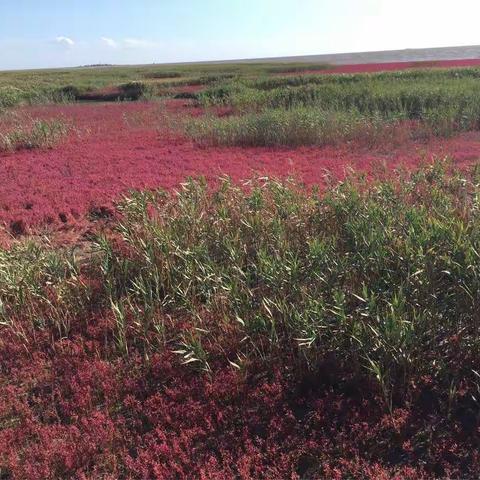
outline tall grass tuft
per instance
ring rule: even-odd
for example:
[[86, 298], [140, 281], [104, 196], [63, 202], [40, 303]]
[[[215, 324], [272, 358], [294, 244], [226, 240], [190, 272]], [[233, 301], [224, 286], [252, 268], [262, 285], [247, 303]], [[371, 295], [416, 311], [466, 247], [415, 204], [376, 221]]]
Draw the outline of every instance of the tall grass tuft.
[[[365, 75], [331, 76], [325, 75], [278, 78], [240, 79], [215, 85], [198, 94], [198, 103], [206, 107], [214, 105], [230, 105], [238, 116], [246, 115], [244, 119], [231, 120], [220, 123], [212, 122], [211, 128], [205, 128], [205, 136], [212, 130], [225, 130], [229, 133], [215, 135], [235, 137], [234, 128], [238, 129], [238, 137], [245, 137], [244, 129], [253, 130], [252, 123], [261, 123], [264, 118], [271, 118], [275, 129], [282, 114], [285, 121], [297, 119], [301, 110], [300, 121], [307, 117], [306, 109], [310, 109], [308, 123], [318, 126], [322, 117], [331, 116], [332, 110], [340, 118], [350, 117], [348, 124], [352, 123], [354, 111], [356, 119], [363, 116], [363, 122], [370, 122], [373, 117], [388, 128], [391, 123], [403, 121], [421, 130], [420, 135], [429, 134], [447, 136], [460, 132], [480, 129], [480, 91], [477, 78], [479, 71], [451, 71], [442, 72], [418, 71]], [[288, 144], [294, 145], [303, 142], [290, 138]], [[279, 114], [280, 110], [294, 111], [295, 113]], [[318, 143], [318, 140], [311, 140], [307, 143]], [[264, 143], [269, 144], [270, 140], [266, 138]]]
[[[130, 328], [136, 339], [155, 329], [166, 314], [191, 320], [196, 345], [211, 345], [210, 349], [185, 348], [185, 334], [169, 327], [167, 335], [182, 353], [209, 367], [221, 357], [239, 367], [237, 359], [282, 357], [289, 363], [294, 357], [302, 369], [318, 369], [324, 358], [334, 358], [337, 367], [376, 381], [388, 407], [397, 399], [406, 399], [416, 380], [428, 374], [446, 389], [453, 385], [474, 385], [479, 349], [477, 317], [480, 305], [479, 177], [447, 176], [441, 165], [435, 165], [406, 178], [367, 185], [360, 180], [343, 182], [321, 197], [306, 193], [299, 185], [265, 180], [248, 185], [249, 193], [225, 180], [219, 188], [211, 193], [204, 182], [189, 182], [174, 196], [161, 192], [132, 195], [121, 206], [124, 218], [119, 230], [125, 246], [118, 250], [110, 245], [102, 279], [109, 286], [109, 295], [130, 305], [121, 318], [132, 317]], [[223, 338], [229, 354], [217, 343]]]
[[363, 115], [354, 110], [347, 111], [323, 110], [301, 107], [289, 110], [279, 109], [272, 109], [261, 112], [223, 118], [212, 116], [201, 117], [187, 122], [185, 131], [187, 135], [199, 144], [207, 145], [270, 146], [330, 145], [348, 141], [359, 141], [370, 144], [376, 144], [387, 139], [391, 140], [402, 131], [397, 122], [386, 122], [377, 115]]
[[67, 135], [69, 129], [66, 123], [62, 120], [35, 120], [30, 127], [18, 126], [6, 133], [0, 133], [0, 151], [13, 151], [25, 149], [48, 148], [52, 148]]
[[[360, 177], [344, 181], [321, 195], [293, 182], [257, 179], [238, 187], [225, 178], [213, 190], [202, 180], [186, 182], [178, 192], [132, 192], [119, 207], [123, 217], [113, 238], [98, 238], [94, 256], [85, 259], [81, 271], [72, 253], [21, 243], [12, 252], [0, 251], [0, 328], [11, 328], [27, 342], [34, 342], [36, 330], [54, 328], [58, 335], [70, 335], [71, 324], [88, 323], [92, 313], [111, 319], [111, 335], [105, 338], [114, 353], [125, 356], [140, 351], [148, 356], [157, 349], [168, 349], [176, 354], [180, 363], [204, 373], [225, 366], [246, 371], [254, 365], [283, 364], [297, 377], [329, 367], [331, 375], [344, 379], [346, 374], [377, 387], [388, 409], [411, 398], [417, 384], [428, 376], [440, 392], [445, 411], [461, 396], [478, 408], [480, 277], [480, 176], [477, 169], [470, 175], [449, 173], [445, 164], [439, 163], [396, 179], [369, 183]], [[95, 295], [90, 295], [88, 285], [96, 285]]]
[[8, 250], [0, 249], [0, 328], [9, 328], [27, 345], [35, 341], [35, 330], [51, 331], [58, 338], [69, 335], [72, 320], [89, 304], [89, 287], [82, 281], [77, 261], [73, 252], [61, 250], [50, 245], [40, 244], [28, 240], [18, 243]]

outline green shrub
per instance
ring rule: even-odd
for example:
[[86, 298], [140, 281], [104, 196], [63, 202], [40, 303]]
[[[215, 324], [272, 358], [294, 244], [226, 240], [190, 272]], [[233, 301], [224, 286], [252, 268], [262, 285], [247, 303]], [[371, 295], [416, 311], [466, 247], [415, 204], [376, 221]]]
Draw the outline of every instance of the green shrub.
[[153, 86], [142, 82], [131, 82], [124, 84], [120, 85], [119, 87], [122, 93], [122, 99], [127, 100], [138, 100], [144, 98], [150, 98], [153, 94]]
[[20, 104], [25, 97], [25, 92], [18, 88], [11, 86], [4, 86], [0, 88], [0, 110], [12, 107]]
[[78, 86], [72, 85], [68, 85], [55, 90], [55, 97], [59, 102], [68, 101], [74, 101], [83, 94], [86, 91]]

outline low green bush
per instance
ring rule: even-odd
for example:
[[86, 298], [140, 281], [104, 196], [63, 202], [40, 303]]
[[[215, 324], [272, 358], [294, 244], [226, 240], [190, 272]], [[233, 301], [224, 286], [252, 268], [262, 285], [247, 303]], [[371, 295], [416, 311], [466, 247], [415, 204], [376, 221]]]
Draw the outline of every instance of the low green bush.
[[128, 82], [130, 83], [123, 84], [119, 86], [120, 90], [122, 93], [122, 99], [129, 100], [138, 100], [142, 98], [150, 98], [153, 94], [153, 86], [143, 82]]

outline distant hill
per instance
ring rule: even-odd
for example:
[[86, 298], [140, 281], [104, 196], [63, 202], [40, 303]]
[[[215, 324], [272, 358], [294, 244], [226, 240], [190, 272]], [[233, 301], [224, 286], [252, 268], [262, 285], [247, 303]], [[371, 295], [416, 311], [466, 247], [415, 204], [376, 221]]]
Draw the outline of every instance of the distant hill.
[[384, 51], [330, 54], [265, 58], [244, 59], [223, 61], [207, 62], [210, 63], [262, 63], [266, 62], [285, 63], [321, 63], [337, 65], [348, 64], [361, 64], [376, 63], [426, 61], [476, 59], [480, 59], [480, 45], [473, 46], [465, 46], [434, 48], [411, 49]]

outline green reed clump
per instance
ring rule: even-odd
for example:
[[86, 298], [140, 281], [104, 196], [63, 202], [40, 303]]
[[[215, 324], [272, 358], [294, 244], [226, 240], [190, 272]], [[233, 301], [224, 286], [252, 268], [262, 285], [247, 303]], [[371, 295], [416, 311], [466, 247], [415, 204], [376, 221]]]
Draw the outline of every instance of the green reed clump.
[[72, 100], [73, 97], [63, 92], [62, 90], [49, 88], [39, 88], [34, 90], [22, 89], [10, 85], [0, 86], [0, 111], [12, 108], [21, 105], [30, 105], [54, 103], [61, 103]]
[[[248, 193], [226, 180], [212, 193], [203, 182], [188, 182], [177, 194], [137, 193], [126, 199], [121, 208], [124, 217], [119, 229], [126, 246], [120, 250], [103, 241], [103, 278], [109, 297], [129, 310], [121, 318], [133, 317], [131, 329], [163, 332], [165, 315], [192, 318], [198, 342], [211, 345], [224, 335], [238, 338], [237, 350], [226, 359], [236, 364], [253, 356], [283, 358], [289, 363], [294, 357], [306, 368], [316, 368], [326, 356], [333, 356], [341, 367], [365, 375], [377, 382], [388, 404], [397, 395], [404, 399], [416, 380], [428, 374], [444, 387], [469, 383], [479, 367], [478, 313], [480, 306], [480, 190], [477, 177], [447, 176], [438, 164], [396, 181], [368, 184], [353, 180], [339, 184], [324, 195], [308, 194], [298, 185], [265, 180], [251, 183]], [[128, 328], [122, 319], [121, 329]]]
[[186, 122], [186, 134], [198, 144], [213, 145], [266, 146], [276, 146], [329, 145], [347, 141], [357, 140], [371, 144], [379, 143], [380, 139], [390, 138], [395, 134], [396, 122], [388, 122], [376, 115], [362, 115], [358, 111], [326, 110], [301, 107], [293, 109], [268, 109], [261, 112], [223, 118], [208, 116]]
[[199, 104], [205, 107], [227, 104], [233, 104], [235, 98], [243, 92], [247, 91], [246, 86], [241, 82], [227, 82], [212, 86], [198, 94], [198, 100]]
[[133, 81], [120, 85], [119, 88], [122, 93], [122, 99], [129, 100], [138, 100], [142, 98], [150, 98], [154, 96], [153, 86], [147, 83], [139, 81]]
[[[429, 376], [439, 390], [440, 401], [450, 405], [457, 394], [478, 405], [480, 278], [480, 176], [477, 169], [470, 175], [447, 173], [446, 165], [439, 163], [393, 180], [367, 182], [359, 176], [335, 185], [322, 194], [295, 183], [258, 179], [238, 187], [225, 178], [211, 188], [203, 181], [187, 181], [178, 192], [132, 192], [119, 206], [122, 218], [113, 239], [99, 238], [93, 256], [85, 258], [80, 269], [73, 255], [47, 247], [20, 244], [12, 250], [0, 250], [0, 327], [16, 331], [29, 344], [39, 329], [54, 328], [68, 337], [73, 320], [77, 326], [90, 320], [92, 311], [112, 320], [112, 336], [105, 336], [113, 351], [126, 356], [139, 349], [147, 355], [159, 348], [174, 350], [181, 362], [207, 372], [222, 364], [245, 370], [253, 360], [267, 365], [284, 363], [294, 376], [323, 367], [326, 358], [330, 367], [365, 380], [365, 389], [375, 383], [387, 406], [407, 399], [420, 380]], [[86, 284], [96, 284], [95, 295], [90, 295]]]
[[19, 125], [5, 133], [0, 133], [0, 151], [13, 151], [25, 149], [48, 148], [52, 148], [67, 135], [69, 129], [67, 124], [62, 120], [57, 119], [53, 120], [35, 120], [31, 126], [27, 126]]
[[[368, 118], [374, 117], [384, 119], [385, 123], [402, 120], [414, 121], [420, 129], [431, 134], [447, 136], [456, 132], [476, 130], [480, 129], [480, 89], [475, 72], [466, 71], [427, 71], [423, 72], [419, 71], [376, 74], [336, 75], [272, 78], [252, 80], [242, 79], [217, 85], [202, 92], [198, 97], [198, 102], [205, 107], [216, 105], [230, 105], [239, 115], [272, 110], [293, 110], [301, 108], [307, 108], [316, 110], [342, 112], [346, 115], [354, 111]], [[237, 124], [242, 125], [250, 121], [249, 119]]]
[[411, 119], [421, 119], [425, 112], [432, 110], [440, 111], [455, 108], [461, 113], [474, 118], [478, 118], [480, 88], [475, 80], [467, 80], [461, 83], [447, 82], [438, 84], [407, 82], [392, 83], [367, 80], [350, 84], [333, 82], [317, 85], [308, 84], [295, 87], [280, 87], [269, 90], [256, 89], [241, 83], [221, 85], [204, 92], [200, 100], [212, 104], [226, 104], [252, 110], [271, 108], [293, 108], [301, 106], [322, 108], [349, 109], [355, 108], [362, 113], [378, 113], [385, 117], [402, 116]]
[[293, 87], [305, 85], [341, 84], [362, 83], [376, 81], [392, 84], [396, 83], [413, 81], [435, 85], [452, 80], [458, 83], [465, 79], [476, 79], [480, 78], [480, 68], [466, 68], [435, 69], [422, 68], [383, 72], [350, 74], [337, 74], [323, 75], [313, 74], [293, 76], [260, 76], [246, 83], [254, 89], [267, 90], [288, 86]]
[[0, 111], [17, 105], [23, 101], [25, 94], [21, 89], [11, 86], [2, 86], [0, 89]]
[[81, 279], [78, 263], [73, 252], [55, 248], [50, 245], [43, 245], [27, 240], [17, 243], [11, 249], [0, 249], [0, 328], [9, 328], [27, 344], [35, 340], [35, 330], [51, 330], [61, 337], [69, 334], [72, 320], [89, 302], [89, 288]]

